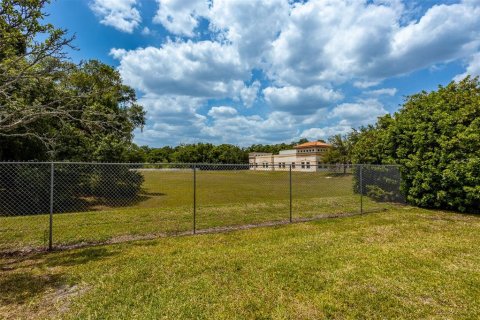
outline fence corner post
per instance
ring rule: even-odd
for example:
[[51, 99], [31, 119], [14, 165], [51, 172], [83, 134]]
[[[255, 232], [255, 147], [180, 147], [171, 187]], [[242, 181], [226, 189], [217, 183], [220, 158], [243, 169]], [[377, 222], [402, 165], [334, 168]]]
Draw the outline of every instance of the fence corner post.
[[289, 167], [289, 218], [290, 224], [292, 221], [292, 164], [290, 164]]
[[193, 234], [196, 234], [196, 164], [194, 164], [193, 167]]
[[50, 205], [49, 226], [49, 242], [48, 249], [50, 252], [53, 248], [53, 220], [54, 200], [54, 164], [52, 161], [50, 168]]
[[363, 214], [363, 166], [364, 165], [360, 164], [359, 175], [359, 180], [360, 198], [360, 214]]

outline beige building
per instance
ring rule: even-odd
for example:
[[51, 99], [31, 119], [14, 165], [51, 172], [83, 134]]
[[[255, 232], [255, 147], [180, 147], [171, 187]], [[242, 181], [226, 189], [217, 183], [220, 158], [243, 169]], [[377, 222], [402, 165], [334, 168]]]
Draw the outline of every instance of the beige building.
[[323, 157], [331, 145], [323, 142], [308, 142], [296, 146], [291, 150], [282, 150], [278, 155], [274, 155], [271, 153], [264, 153], [254, 152], [249, 154], [249, 158], [250, 170], [289, 170], [291, 165], [293, 171], [320, 171], [324, 166], [322, 160]]

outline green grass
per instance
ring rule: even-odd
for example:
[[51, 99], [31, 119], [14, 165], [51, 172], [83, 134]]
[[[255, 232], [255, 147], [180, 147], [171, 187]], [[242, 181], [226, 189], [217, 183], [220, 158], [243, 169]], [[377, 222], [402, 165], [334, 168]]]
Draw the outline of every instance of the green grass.
[[258, 228], [228, 233], [166, 238], [56, 252], [2, 260], [0, 266], [0, 318], [123, 319], [317, 319], [325, 318], [352, 319], [364, 318], [391, 319], [433, 318], [442, 319], [478, 319], [480, 315], [480, 259], [477, 236], [480, 232], [480, 217], [476, 216], [404, 207], [379, 213], [266, 228]]
[[[133, 202], [120, 206], [100, 204], [92, 199], [92, 204], [82, 212], [54, 214], [53, 237], [55, 245], [66, 245], [81, 242], [101, 242], [121, 237], [156, 234], [167, 234], [192, 231], [193, 217], [193, 176], [191, 171], [144, 171], [144, 182], [140, 196]], [[261, 223], [269, 221], [284, 221], [289, 219], [289, 172], [235, 171], [199, 171], [197, 173], [197, 210], [196, 215], [197, 229], [203, 229]], [[292, 177], [292, 210], [294, 219], [307, 218], [324, 215], [354, 213], [359, 211], [360, 196], [353, 193], [352, 175], [333, 175], [329, 173], [303, 173], [295, 172]], [[35, 215], [37, 216], [0, 217], [0, 249], [45, 246], [48, 238], [49, 215]], [[365, 211], [389, 207], [389, 205], [375, 202], [365, 198]]]

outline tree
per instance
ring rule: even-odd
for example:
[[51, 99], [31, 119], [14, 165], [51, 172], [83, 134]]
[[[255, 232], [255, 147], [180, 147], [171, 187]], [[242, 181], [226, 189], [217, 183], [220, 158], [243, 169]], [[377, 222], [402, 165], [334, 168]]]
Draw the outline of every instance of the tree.
[[[44, 14], [42, 10], [48, 0], [5, 0], [0, 3], [0, 160], [35, 160], [124, 161], [129, 159], [137, 152], [132, 142], [134, 128], [143, 126], [145, 114], [141, 106], [137, 104], [134, 89], [124, 85], [118, 72], [109, 66], [94, 60], [77, 65], [68, 61], [63, 49], [71, 47], [72, 38], [68, 38], [65, 30], [58, 29], [50, 24], [43, 24]], [[135, 200], [143, 181], [141, 174], [126, 167], [96, 166], [62, 164], [55, 167], [56, 181], [62, 181], [64, 185], [55, 192], [58, 208], [62, 211], [77, 211], [88, 206], [87, 198], [108, 201], [108, 197], [121, 198], [127, 203]], [[44, 199], [48, 192], [48, 168], [41, 164], [12, 166], [6, 174], [0, 175], [0, 214], [32, 214], [49, 212]], [[19, 205], [14, 204], [15, 200], [27, 197], [31, 200]]]
[[[331, 146], [328, 150], [323, 159], [324, 162], [329, 163], [337, 163], [347, 165], [345, 164], [351, 163], [351, 145], [349, 139], [347, 135], [342, 135], [338, 134], [329, 138], [329, 142]], [[344, 170], [345, 172], [346, 167], [345, 165]]]
[[[0, 137], [1, 141], [0, 156], [22, 160], [53, 158], [68, 158], [70, 154], [66, 148], [78, 155], [98, 154], [97, 158], [104, 158], [99, 147], [107, 145], [107, 141], [115, 141], [120, 148], [131, 136], [132, 129], [144, 124], [144, 113], [141, 107], [137, 105], [134, 91], [122, 84], [119, 74], [112, 68], [97, 61], [92, 61], [79, 65], [68, 62], [64, 49], [71, 47], [72, 37], [67, 37], [67, 31], [42, 22], [46, 14], [42, 10], [48, 0], [3, 0], [0, 5]], [[85, 152], [85, 146], [95, 144], [94, 153]], [[77, 149], [78, 141], [83, 147]]]
[[402, 188], [409, 202], [422, 207], [453, 209], [465, 212], [480, 212], [480, 84], [478, 78], [468, 77], [461, 81], [451, 83], [445, 87], [440, 86], [437, 91], [419, 93], [408, 97], [400, 110], [392, 117], [387, 115], [379, 119], [376, 125], [360, 131], [353, 153], [353, 160], [374, 163], [390, 163], [395, 162], [402, 165]]
[[372, 164], [396, 164], [395, 150], [395, 146], [393, 143], [391, 128], [394, 123], [394, 119], [388, 114], [379, 118], [375, 126], [369, 125], [370, 126], [360, 128], [360, 130], [354, 130], [349, 136], [351, 147], [351, 158], [353, 163]]
[[63, 80], [62, 85], [70, 88], [70, 94], [78, 97], [78, 105], [72, 106], [78, 110], [81, 121], [56, 121], [57, 125], [51, 125], [50, 127], [56, 138], [52, 141], [52, 150], [56, 159], [65, 159], [83, 161], [127, 161], [131, 154], [132, 148], [133, 130], [144, 125], [144, 112], [142, 107], [136, 103], [136, 97], [133, 89], [123, 84], [119, 73], [111, 67], [95, 60], [91, 60], [73, 68]]

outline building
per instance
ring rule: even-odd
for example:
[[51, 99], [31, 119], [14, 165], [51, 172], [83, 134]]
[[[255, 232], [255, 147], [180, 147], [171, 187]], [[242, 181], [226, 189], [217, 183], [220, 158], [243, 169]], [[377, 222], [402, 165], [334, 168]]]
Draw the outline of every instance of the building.
[[324, 167], [322, 159], [325, 154], [332, 145], [326, 143], [316, 141], [318, 142], [309, 142], [298, 145], [291, 150], [281, 150], [277, 156], [271, 153], [266, 153], [254, 152], [249, 154], [249, 158], [250, 170], [290, 170], [290, 165], [293, 171], [319, 171]]

